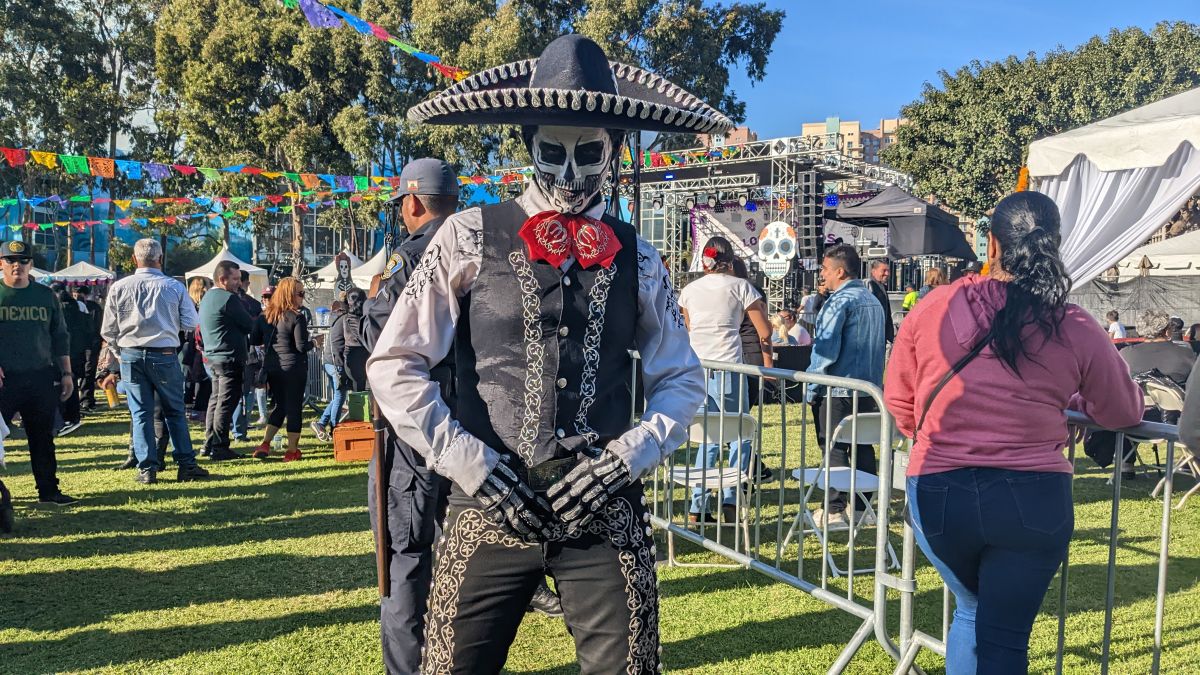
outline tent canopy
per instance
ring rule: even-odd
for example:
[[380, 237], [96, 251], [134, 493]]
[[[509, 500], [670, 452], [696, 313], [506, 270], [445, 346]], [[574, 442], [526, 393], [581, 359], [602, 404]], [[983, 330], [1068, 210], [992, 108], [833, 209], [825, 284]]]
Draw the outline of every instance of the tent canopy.
[[1080, 128], [1031, 143], [1027, 164], [1033, 177], [1040, 177], [1036, 189], [1054, 199], [1062, 216], [1061, 258], [1077, 287], [1094, 278], [1123, 259], [1167, 222], [1200, 187], [1200, 89], [1194, 89]]
[[1200, 229], [1180, 236], [1143, 246], [1135, 250], [1117, 265], [1122, 277], [1139, 276], [1144, 268], [1147, 276], [1191, 276], [1200, 275]]
[[379, 251], [367, 261], [351, 270], [352, 279], [357, 287], [364, 289], [369, 288], [373, 277], [377, 274], [382, 274], [386, 267], [388, 256], [386, 247], [381, 247]]
[[915, 197], [895, 186], [890, 186], [875, 196], [859, 204], [838, 208], [836, 212], [836, 219], [861, 227], [876, 227], [887, 226], [889, 231], [889, 255], [894, 259], [923, 255], [941, 255], [968, 260], [976, 260], [975, 254], [958, 225], [958, 219], [938, 207]]
[[1027, 165], [1032, 176], [1058, 176], [1080, 155], [1085, 155], [1098, 170], [1106, 172], [1137, 168], [1158, 167], [1165, 163], [1183, 142], [1190, 142], [1193, 147], [1200, 148], [1200, 87], [1058, 135], [1036, 141], [1030, 145]]
[[194, 277], [202, 277], [212, 279], [218, 263], [228, 260], [237, 264], [240, 270], [248, 272], [250, 276], [251, 290], [256, 294], [268, 285], [268, 274], [267, 270], [241, 260], [230, 251], [227, 244], [211, 259], [203, 265], [190, 271], [184, 277], [186, 281]]
[[48, 283], [56, 281], [65, 283], [82, 284], [110, 281], [114, 279], [116, 275], [110, 270], [95, 265], [85, 261], [82, 261], [56, 272], [44, 272], [43, 283]]

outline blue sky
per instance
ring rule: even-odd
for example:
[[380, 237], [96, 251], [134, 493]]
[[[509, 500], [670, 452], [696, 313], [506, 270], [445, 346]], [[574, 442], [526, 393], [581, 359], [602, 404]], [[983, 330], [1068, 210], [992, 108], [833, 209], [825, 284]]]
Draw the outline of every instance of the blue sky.
[[802, 122], [822, 121], [830, 115], [863, 122], [864, 129], [873, 128], [880, 118], [895, 117], [901, 106], [918, 98], [924, 82], [936, 82], [938, 70], [954, 70], [972, 60], [992, 61], [1033, 51], [1040, 54], [1061, 45], [1069, 49], [1111, 29], [1138, 26], [1148, 30], [1162, 20], [1185, 20], [1200, 24], [1200, 0], [1013, 0], [980, 2], [976, 0], [865, 0], [853, 3], [803, 0], [767, 0], [767, 5], [788, 11], [763, 80], [752, 87], [742, 72], [731, 82], [737, 95], [747, 103], [747, 124], [764, 138], [798, 134]]

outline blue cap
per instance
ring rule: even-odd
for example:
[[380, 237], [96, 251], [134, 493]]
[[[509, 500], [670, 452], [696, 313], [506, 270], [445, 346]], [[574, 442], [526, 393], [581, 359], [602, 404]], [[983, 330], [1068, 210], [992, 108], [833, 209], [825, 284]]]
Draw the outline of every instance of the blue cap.
[[459, 184], [457, 175], [445, 161], [433, 158], [421, 158], [412, 161], [405, 165], [400, 175], [399, 185], [391, 200], [398, 199], [405, 195], [438, 195], [459, 196]]

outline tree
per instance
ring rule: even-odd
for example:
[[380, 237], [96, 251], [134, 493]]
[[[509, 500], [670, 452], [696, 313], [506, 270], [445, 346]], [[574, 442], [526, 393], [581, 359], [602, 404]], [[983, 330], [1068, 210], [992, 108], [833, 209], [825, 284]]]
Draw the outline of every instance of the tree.
[[949, 207], [974, 218], [986, 214], [1015, 184], [1030, 142], [1102, 119], [1200, 85], [1200, 26], [1183, 22], [1159, 23], [1149, 34], [1137, 28], [1111, 31], [1106, 38], [1095, 37], [1074, 50], [1057, 49], [1040, 58], [1034, 54], [986, 63], [974, 61], [952, 73], [940, 71], [940, 87], [926, 82], [920, 99], [904, 107], [900, 114], [909, 121], [898, 129], [896, 143], [882, 153], [885, 162], [913, 176], [917, 194], [934, 195]]

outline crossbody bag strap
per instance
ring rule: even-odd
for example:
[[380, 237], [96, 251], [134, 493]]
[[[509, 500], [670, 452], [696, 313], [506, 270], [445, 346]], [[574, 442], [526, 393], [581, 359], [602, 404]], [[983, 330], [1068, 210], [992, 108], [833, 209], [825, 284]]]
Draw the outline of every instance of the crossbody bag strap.
[[991, 341], [994, 329], [994, 325], [970, 351], [956, 362], [949, 371], [945, 373], [926, 399], [923, 410], [914, 433], [914, 441], [924, 424], [927, 415], [936, 397], [954, 376], [963, 370], [970, 362], [976, 358]]

